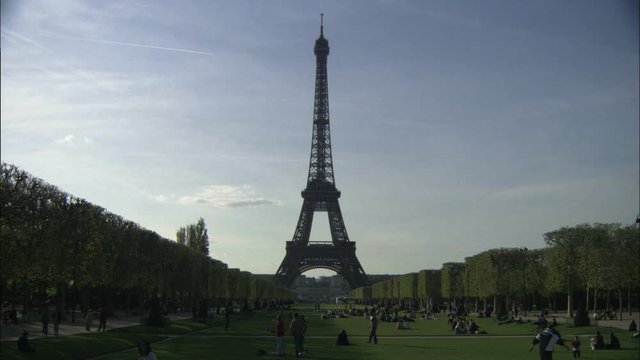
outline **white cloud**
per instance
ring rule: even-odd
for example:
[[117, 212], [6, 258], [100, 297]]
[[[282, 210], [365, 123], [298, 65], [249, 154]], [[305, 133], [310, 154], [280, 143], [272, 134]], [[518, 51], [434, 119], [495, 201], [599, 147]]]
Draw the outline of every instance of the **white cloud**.
[[70, 144], [74, 143], [75, 137], [74, 135], [70, 134], [67, 135], [60, 139], [55, 140], [54, 142], [60, 144]]
[[159, 194], [161, 195], [149, 195], [149, 198], [159, 203], [167, 203], [170, 199], [170, 197], [165, 195]]
[[202, 204], [210, 204], [219, 208], [229, 208], [264, 205], [279, 205], [281, 201], [254, 196], [255, 191], [248, 185], [237, 186], [221, 185], [211, 185], [201, 188], [199, 192], [191, 196], [183, 196], [178, 199], [178, 203], [183, 205]]
[[[62, 138], [55, 140], [54, 139], [54, 143], [59, 144], [75, 144], [77, 139], [75, 135], [71, 134], [68, 134]], [[93, 139], [92, 139], [88, 137], [84, 136], [81, 141], [85, 144], [89, 144], [93, 142]]]
[[536, 184], [530, 184], [514, 187], [496, 192], [491, 196], [497, 199], [504, 200], [515, 200], [560, 193], [567, 188], [567, 184], [553, 183], [540, 183]]

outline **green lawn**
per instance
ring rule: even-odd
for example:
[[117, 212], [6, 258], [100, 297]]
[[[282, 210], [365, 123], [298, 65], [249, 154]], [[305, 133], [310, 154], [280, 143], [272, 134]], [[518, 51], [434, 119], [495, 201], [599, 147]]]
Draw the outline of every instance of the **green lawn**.
[[[476, 360], [537, 359], [537, 353], [527, 351], [536, 328], [530, 324], [512, 324], [498, 325], [491, 319], [476, 319], [482, 329], [487, 331], [488, 335], [453, 335], [449, 329], [445, 316], [436, 321], [416, 320], [410, 330], [395, 330], [395, 324], [379, 322], [379, 345], [367, 344], [368, 321], [361, 317], [321, 320], [320, 314], [312, 311], [310, 307], [299, 307], [298, 311], [307, 317], [308, 330], [305, 346], [309, 351], [306, 358], [331, 360], [346, 359], [399, 359], [472, 359]], [[218, 315], [210, 325], [188, 321], [176, 321], [168, 328], [163, 329], [135, 326], [104, 333], [57, 338], [37, 339], [32, 342], [37, 351], [34, 356], [19, 357], [15, 350], [15, 342], [2, 342], [2, 359], [26, 358], [33, 359], [78, 359], [104, 354], [103, 359], [136, 359], [135, 342], [142, 338], [151, 340], [153, 349], [160, 360], [173, 359], [254, 359], [259, 348], [271, 353], [262, 357], [275, 358], [275, 339], [271, 331], [276, 313], [256, 312], [252, 314], [233, 314], [228, 332], [224, 330], [224, 318]], [[574, 328], [561, 325], [558, 329], [566, 340], [578, 334], [583, 342], [582, 359], [637, 360], [640, 356], [639, 342], [632, 340], [627, 332], [617, 329], [613, 330], [621, 340], [623, 350], [591, 351], [588, 347], [589, 337], [597, 328]], [[335, 339], [340, 329], [346, 329], [352, 345], [347, 347], [335, 347]], [[571, 352], [559, 347], [556, 351], [555, 359], [572, 359]], [[293, 358], [293, 339], [288, 335], [285, 341], [288, 358]], [[608, 341], [609, 328], [598, 328]], [[288, 312], [284, 320], [288, 323]]]
[[[129, 348], [136, 346], [140, 337], [132, 334], [125, 334], [110, 332], [99, 333], [95, 332], [90, 334], [81, 334], [72, 336], [40, 338], [30, 341], [31, 345], [36, 349], [35, 353], [27, 354], [17, 352], [17, 341], [4, 341], [0, 344], [1, 360], [16, 359], [82, 359]], [[144, 337], [150, 341], [156, 342], [166, 338], [161, 336], [150, 335]]]

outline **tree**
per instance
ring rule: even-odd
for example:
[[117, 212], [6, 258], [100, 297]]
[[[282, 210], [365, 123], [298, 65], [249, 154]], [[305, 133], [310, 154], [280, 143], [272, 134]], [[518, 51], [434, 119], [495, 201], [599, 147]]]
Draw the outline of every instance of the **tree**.
[[450, 262], [442, 264], [441, 275], [441, 292], [443, 297], [451, 300], [453, 297], [454, 305], [456, 298], [464, 296], [464, 278], [465, 264], [463, 263]]
[[204, 219], [200, 217], [196, 223], [197, 224], [192, 224], [179, 228], [176, 234], [176, 239], [179, 244], [185, 245], [196, 251], [205, 255], [209, 255], [209, 240], [208, 233]]
[[[127, 310], [150, 303], [157, 321], [158, 300], [165, 304], [179, 295], [187, 294], [191, 303], [229, 296], [229, 286], [240, 300], [245, 300], [251, 293], [249, 286], [254, 283], [251, 273], [243, 273], [241, 283], [235, 279], [227, 280], [227, 265], [208, 256], [208, 236], [205, 222], [201, 217], [196, 224], [178, 230], [178, 241], [187, 246], [167, 240], [157, 234], [91, 203], [68, 194], [10, 164], [0, 162], [0, 302], [16, 306], [21, 302], [26, 312], [31, 305], [40, 306], [55, 296], [58, 310], [65, 310], [66, 294], [71, 295], [72, 323], [75, 316], [76, 303], [84, 303], [83, 309], [98, 305], [108, 307], [117, 303], [124, 304]], [[292, 293], [271, 285], [263, 288], [274, 297], [291, 298]]]
[[544, 234], [545, 243], [549, 246], [555, 248], [555, 251], [551, 252], [552, 258], [550, 262], [551, 267], [549, 275], [552, 279], [563, 280], [567, 296], [567, 317], [572, 317], [573, 299], [573, 293], [577, 287], [579, 278], [577, 272], [580, 261], [581, 252], [579, 251], [584, 244], [586, 238], [589, 231], [589, 225], [584, 224], [572, 228], [566, 227], [550, 232]]

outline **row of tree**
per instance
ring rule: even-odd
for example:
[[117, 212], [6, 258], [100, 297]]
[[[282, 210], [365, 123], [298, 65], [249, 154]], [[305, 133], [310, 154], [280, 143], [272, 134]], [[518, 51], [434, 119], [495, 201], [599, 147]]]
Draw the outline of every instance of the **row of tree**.
[[[417, 300], [425, 304], [447, 301], [453, 304], [466, 300], [466, 305], [484, 310], [491, 305], [498, 315], [504, 315], [511, 309], [519, 308], [525, 311], [536, 308], [551, 307], [566, 309], [568, 318], [573, 316], [575, 307], [585, 310], [593, 308], [594, 313], [599, 309], [614, 307], [618, 309], [620, 318], [624, 307], [631, 310], [633, 294], [637, 297], [640, 289], [640, 229], [639, 225], [599, 224], [585, 224], [572, 227], [566, 227], [544, 234], [547, 247], [543, 249], [509, 248], [492, 249], [467, 258], [461, 263], [445, 263], [440, 270], [427, 270], [403, 275], [362, 288], [352, 289], [350, 296], [364, 301]], [[567, 296], [566, 304], [549, 304], [550, 300], [556, 300], [560, 296]], [[600, 295], [606, 297], [606, 302], [598, 301]], [[615, 297], [618, 303], [614, 304], [609, 300]]]
[[190, 308], [201, 303], [226, 305], [230, 301], [257, 301], [261, 299], [291, 299], [294, 295], [288, 290], [277, 287], [270, 281], [237, 269], [229, 269], [226, 264], [208, 257], [208, 237], [204, 220], [200, 219], [197, 224], [185, 228], [183, 240], [179, 242], [170, 241], [138, 225], [89, 202], [68, 194], [12, 165], [2, 163], [0, 170], [0, 280], [2, 303], [27, 308], [55, 301], [60, 311], [80, 304], [83, 309], [120, 306], [129, 310], [143, 307], [153, 298], [171, 306]]

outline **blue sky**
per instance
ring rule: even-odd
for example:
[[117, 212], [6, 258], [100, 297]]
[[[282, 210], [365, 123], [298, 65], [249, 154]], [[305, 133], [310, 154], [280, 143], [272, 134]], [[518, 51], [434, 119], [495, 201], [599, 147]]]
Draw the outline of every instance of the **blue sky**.
[[[403, 273], [432, 268], [496, 247], [544, 247], [543, 234], [556, 228], [588, 222], [632, 223], [638, 213], [639, 175], [638, 1], [111, 1], [42, 1], [2, 1], [1, 42], [1, 161], [12, 163], [43, 179], [173, 240], [176, 229], [204, 217], [208, 225], [213, 256], [233, 266], [256, 273], [274, 273], [285, 255], [285, 242], [291, 239], [300, 209], [308, 168], [312, 124], [315, 66], [313, 44], [319, 33], [319, 13], [325, 13], [325, 33], [331, 48], [328, 66], [332, 140], [336, 183], [342, 194], [340, 202], [349, 236], [357, 245], [357, 255], [367, 273]], [[328, 222], [324, 213], [317, 213], [311, 240], [329, 240]]]

